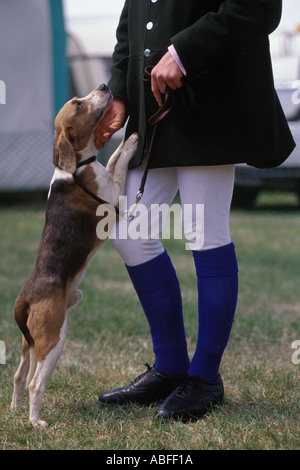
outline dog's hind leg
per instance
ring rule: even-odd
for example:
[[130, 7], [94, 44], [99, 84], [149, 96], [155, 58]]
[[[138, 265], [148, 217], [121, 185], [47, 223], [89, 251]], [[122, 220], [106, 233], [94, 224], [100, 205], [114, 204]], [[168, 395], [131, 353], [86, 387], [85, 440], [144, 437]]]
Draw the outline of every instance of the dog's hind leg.
[[14, 310], [14, 318], [22, 333], [22, 348], [20, 364], [14, 376], [14, 390], [11, 405], [11, 409], [22, 408], [23, 393], [25, 388], [29, 372], [33, 370], [32, 365], [32, 359], [33, 357], [30, 352], [30, 347], [32, 350], [33, 344], [33, 340], [27, 327], [28, 313], [30, 307], [22, 293], [16, 299]]
[[[51, 309], [42, 313], [33, 312], [32, 318], [36, 313], [39, 317], [38, 322], [38, 328], [35, 332], [34, 320], [28, 322], [29, 329], [34, 340], [34, 346], [37, 357], [37, 364], [35, 372], [28, 386], [30, 406], [29, 419], [33, 425], [42, 427], [47, 426], [46, 422], [40, 419], [40, 410], [43, 397], [48, 381], [51, 376], [60, 357], [64, 347], [67, 331], [67, 316], [65, 307], [58, 309], [59, 302], [56, 302], [56, 319], [65, 317], [62, 323], [54, 320]], [[54, 308], [54, 301], [52, 306]]]
[[58, 343], [55, 346], [42, 361], [37, 360], [37, 365], [35, 373], [31, 381], [28, 386], [30, 401], [30, 410], [29, 421], [35, 426], [45, 427], [47, 425], [46, 421], [40, 419], [40, 411], [42, 399], [48, 382], [61, 355], [65, 343], [67, 326], [67, 315], [61, 329]]
[[11, 405], [12, 410], [19, 408], [23, 408], [23, 395], [29, 370], [30, 363], [30, 359], [29, 346], [23, 335], [22, 340], [22, 350], [20, 363], [18, 368], [14, 376], [14, 388]]

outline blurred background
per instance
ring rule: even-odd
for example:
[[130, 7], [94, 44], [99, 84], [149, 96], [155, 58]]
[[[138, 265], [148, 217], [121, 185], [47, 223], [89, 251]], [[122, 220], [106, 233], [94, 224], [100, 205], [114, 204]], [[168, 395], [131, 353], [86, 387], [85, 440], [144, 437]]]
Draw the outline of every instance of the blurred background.
[[[27, 194], [38, 191], [47, 191], [53, 173], [52, 162], [53, 120], [60, 107], [72, 96], [84, 96], [101, 83], [108, 81], [112, 54], [115, 42], [115, 32], [124, 0], [37, 0], [0, 0], [0, 50], [1, 54], [0, 79], [0, 201], [17, 194]], [[288, 204], [298, 207], [300, 200], [300, 17], [299, 0], [284, 0], [282, 22], [270, 38], [275, 84], [295, 140], [298, 145], [287, 161], [277, 169], [257, 170], [244, 165], [237, 165], [233, 207], [255, 208], [261, 197], [266, 197], [265, 201]], [[98, 158], [105, 163], [112, 150], [116, 147], [123, 134], [121, 130], [99, 154]]]

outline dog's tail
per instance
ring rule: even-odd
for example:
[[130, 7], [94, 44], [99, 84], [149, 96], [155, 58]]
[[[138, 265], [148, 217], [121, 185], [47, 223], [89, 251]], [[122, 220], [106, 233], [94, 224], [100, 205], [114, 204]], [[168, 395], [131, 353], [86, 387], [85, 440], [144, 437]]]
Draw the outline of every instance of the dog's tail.
[[16, 299], [14, 310], [14, 318], [18, 326], [25, 338], [30, 348], [34, 346], [34, 341], [29, 331], [27, 324], [27, 322], [29, 314], [29, 303], [20, 296]]
[[34, 341], [31, 335], [27, 325], [29, 307], [29, 303], [23, 299], [20, 295], [16, 301], [14, 311], [14, 316], [15, 320], [23, 335], [26, 341], [26, 349], [30, 348], [29, 349], [30, 364], [26, 382], [26, 387], [29, 384], [35, 372], [37, 363], [36, 354], [34, 346]]

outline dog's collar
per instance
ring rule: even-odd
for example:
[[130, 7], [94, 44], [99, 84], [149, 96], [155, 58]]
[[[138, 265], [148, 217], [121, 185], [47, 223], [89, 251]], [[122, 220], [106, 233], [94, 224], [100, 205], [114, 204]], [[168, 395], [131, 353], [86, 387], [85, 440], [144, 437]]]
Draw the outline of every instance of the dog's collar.
[[[85, 192], [92, 198], [100, 204], [111, 206], [108, 202], [99, 197], [90, 190], [87, 187], [81, 180], [75, 171], [72, 175], [74, 180], [81, 189]], [[92, 156], [87, 159], [80, 162], [76, 164], [76, 169], [80, 168], [80, 167], [96, 161], [96, 156]], [[118, 215], [119, 213], [119, 209], [118, 207], [114, 207], [115, 210]]]
[[81, 167], [82, 166], [84, 166], [93, 162], [96, 161], [96, 156], [92, 156], [87, 159], [79, 162], [78, 162], [76, 166], [77, 169]]

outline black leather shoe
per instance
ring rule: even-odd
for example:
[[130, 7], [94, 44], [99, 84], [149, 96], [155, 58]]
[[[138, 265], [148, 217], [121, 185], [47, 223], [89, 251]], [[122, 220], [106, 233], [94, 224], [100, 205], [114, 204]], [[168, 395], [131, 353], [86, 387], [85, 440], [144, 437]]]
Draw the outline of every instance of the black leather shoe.
[[145, 364], [148, 368], [146, 372], [137, 377], [132, 383], [127, 386], [107, 391], [100, 395], [98, 401], [99, 404], [124, 404], [129, 402], [143, 404], [149, 404], [164, 399], [183, 381], [186, 376], [182, 377], [170, 377], [162, 374], [147, 364]]
[[207, 382], [196, 376], [188, 376], [184, 383], [173, 391], [161, 405], [154, 416], [165, 419], [171, 418], [180, 420], [184, 422], [192, 421], [202, 417], [215, 406], [223, 403], [224, 394], [223, 383], [220, 375], [218, 381], [213, 383]]

